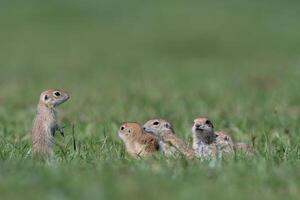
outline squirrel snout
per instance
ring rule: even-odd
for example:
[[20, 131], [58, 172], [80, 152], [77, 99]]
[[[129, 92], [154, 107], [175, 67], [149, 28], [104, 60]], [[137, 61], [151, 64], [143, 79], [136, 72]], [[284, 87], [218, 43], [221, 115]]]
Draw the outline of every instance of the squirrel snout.
[[201, 125], [199, 124], [195, 124], [195, 125], [196, 128], [200, 128]]

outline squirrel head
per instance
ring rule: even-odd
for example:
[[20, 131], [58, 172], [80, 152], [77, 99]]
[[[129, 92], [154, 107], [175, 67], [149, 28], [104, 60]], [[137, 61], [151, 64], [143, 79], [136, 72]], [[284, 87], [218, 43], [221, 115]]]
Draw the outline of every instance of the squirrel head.
[[40, 98], [40, 104], [43, 104], [50, 108], [54, 108], [62, 104], [67, 101], [70, 97], [65, 91], [58, 89], [50, 89], [41, 93]]
[[148, 121], [143, 125], [143, 128], [145, 131], [146, 132], [153, 134], [157, 136], [161, 136], [162, 134], [169, 133], [174, 133], [172, 126], [167, 120], [161, 119], [152, 119]]
[[126, 122], [121, 125], [119, 130], [118, 133], [119, 137], [125, 142], [128, 141], [132, 141], [136, 139], [137, 137], [141, 135], [143, 131], [140, 124], [135, 122]]
[[208, 119], [204, 117], [199, 117], [194, 120], [194, 123], [192, 128], [192, 132], [197, 135], [198, 134], [208, 134], [213, 132], [214, 131], [214, 127], [212, 122]]
[[227, 144], [233, 144], [233, 141], [231, 137], [224, 132], [222, 131], [217, 131], [219, 132], [215, 132], [215, 133], [217, 137], [219, 142]]

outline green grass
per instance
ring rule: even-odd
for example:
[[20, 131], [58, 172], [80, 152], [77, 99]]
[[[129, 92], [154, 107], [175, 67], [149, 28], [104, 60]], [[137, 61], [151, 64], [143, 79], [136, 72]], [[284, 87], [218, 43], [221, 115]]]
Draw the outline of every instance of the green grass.
[[[236, 0], [220, 1], [142, 1], [138, 0], [118, 1], [73, 0], [41, 2], [36, 0], [18, 1], [4, 1], [0, 3], [0, 166], [0, 193], [1, 199], [144, 199], [273, 199], [298, 199], [300, 194], [300, 136], [300, 95], [299, 90], [300, 68], [300, 28], [299, 24], [300, 6], [299, 1]], [[166, 160], [159, 156], [148, 160], [135, 160], [126, 154], [122, 143], [117, 136], [117, 130], [122, 121], [137, 121], [141, 123], [153, 117], [167, 118], [172, 122], [178, 135], [191, 143], [190, 129], [193, 119], [199, 115], [208, 116], [214, 121], [217, 128], [229, 131], [236, 140], [250, 143], [253, 136], [257, 137], [256, 144], [258, 155], [254, 158], [237, 157], [231, 160], [225, 160], [213, 168], [209, 164], [198, 161]], [[62, 124], [66, 126], [65, 139], [57, 135], [56, 155], [54, 159], [45, 163], [32, 160], [30, 153], [30, 131], [38, 99], [39, 93], [46, 88], [63, 88], [71, 93], [71, 100], [60, 107]], [[78, 149], [74, 151], [72, 143], [72, 125], [74, 125]]]

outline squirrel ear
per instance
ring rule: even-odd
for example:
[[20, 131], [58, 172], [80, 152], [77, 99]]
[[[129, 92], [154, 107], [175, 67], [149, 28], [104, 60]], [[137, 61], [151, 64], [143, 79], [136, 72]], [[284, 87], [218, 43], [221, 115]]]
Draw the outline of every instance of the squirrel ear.
[[45, 95], [44, 98], [45, 102], [46, 101], [49, 99], [48, 95]]

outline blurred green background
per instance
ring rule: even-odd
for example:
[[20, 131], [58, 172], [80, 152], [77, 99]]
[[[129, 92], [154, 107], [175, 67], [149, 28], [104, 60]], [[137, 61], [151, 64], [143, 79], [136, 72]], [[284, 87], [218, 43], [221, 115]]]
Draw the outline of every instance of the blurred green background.
[[[0, 7], [0, 199], [118, 199], [122, 198], [137, 199], [186, 199], [194, 198], [231, 199], [235, 198], [298, 199], [300, 194], [299, 149], [300, 95], [299, 91], [300, 65], [300, 2], [295, 0], [281, 1], [254, 0], [200, 1], [185, 1], [91, 0], [14, 1], [1, 0]], [[191, 143], [190, 127], [194, 118], [201, 115], [208, 116], [214, 121], [217, 128], [229, 131], [236, 140], [251, 143], [251, 137], [257, 137], [256, 148], [259, 154], [255, 159], [239, 158], [222, 163], [222, 167], [211, 169], [209, 163], [191, 162], [176, 160], [166, 161], [162, 158], [146, 161], [135, 161], [125, 154], [123, 146], [116, 133], [121, 121], [138, 121], [142, 123], [152, 117], [165, 117], [173, 123], [179, 136]], [[66, 138], [57, 138], [63, 147], [56, 149], [56, 159], [48, 163], [37, 163], [30, 158], [30, 130], [40, 92], [49, 88], [63, 88], [71, 94], [71, 101], [62, 106], [61, 120], [66, 127]], [[74, 123], [79, 147], [78, 152], [72, 149], [71, 127]]]

